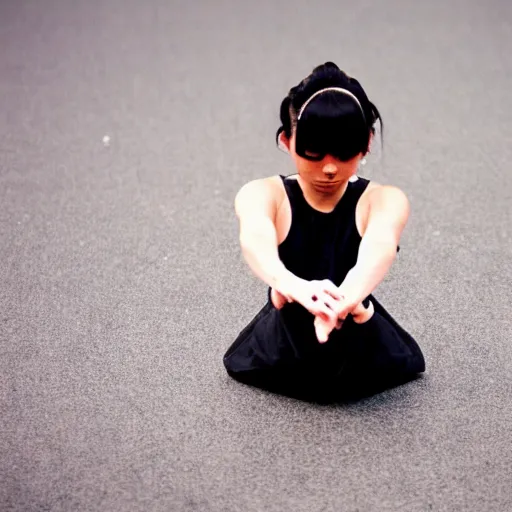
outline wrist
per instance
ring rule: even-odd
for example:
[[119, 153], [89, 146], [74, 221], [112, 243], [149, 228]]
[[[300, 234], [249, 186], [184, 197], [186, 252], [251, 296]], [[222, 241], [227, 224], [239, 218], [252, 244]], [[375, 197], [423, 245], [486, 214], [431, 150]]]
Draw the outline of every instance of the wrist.
[[289, 298], [293, 290], [301, 280], [301, 279], [283, 267], [283, 269], [275, 276], [273, 288], [284, 296]]
[[358, 273], [356, 267], [355, 267], [348, 272], [342, 284], [340, 285], [339, 290], [346, 300], [351, 303], [358, 304], [370, 294], [372, 290], [367, 290], [364, 285], [364, 279]]

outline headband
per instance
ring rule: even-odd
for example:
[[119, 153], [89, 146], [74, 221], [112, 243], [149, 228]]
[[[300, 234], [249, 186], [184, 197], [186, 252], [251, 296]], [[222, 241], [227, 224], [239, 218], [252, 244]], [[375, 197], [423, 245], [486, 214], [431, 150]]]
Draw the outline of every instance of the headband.
[[338, 87], [328, 87], [330, 88], [325, 88], [318, 91], [311, 96], [302, 106], [300, 110], [297, 119], [299, 121], [304, 111], [307, 106], [314, 98], [322, 93], [329, 91], [336, 91], [344, 94], [351, 97], [357, 104], [361, 110], [363, 116], [366, 120], [365, 114], [360, 102], [356, 96], [351, 92], [346, 89]]

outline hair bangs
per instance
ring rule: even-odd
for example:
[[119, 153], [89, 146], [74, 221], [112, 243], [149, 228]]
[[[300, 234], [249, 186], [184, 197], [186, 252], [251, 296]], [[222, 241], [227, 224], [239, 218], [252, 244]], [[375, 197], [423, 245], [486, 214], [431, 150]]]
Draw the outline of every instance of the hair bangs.
[[316, 98], [306, 107], [297, 121], [296, 132], [296, 151], [299, 156], [311, 160], [321, 160], [327, 155], [331, 155], [343, 161], [348, 161], [360, 153], [366, 154], [370, 135], [363, 112], [359, 105], [350, 97], [338, 92], [328, 92]]

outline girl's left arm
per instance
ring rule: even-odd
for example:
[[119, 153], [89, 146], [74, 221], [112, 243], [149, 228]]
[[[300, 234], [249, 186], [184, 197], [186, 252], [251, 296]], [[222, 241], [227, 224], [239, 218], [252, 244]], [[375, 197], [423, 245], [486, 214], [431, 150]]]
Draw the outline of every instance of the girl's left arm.
[[[369, 204], [366, 228], [361, 241], [356, 265], [350, 270], [340, 288], [347, 301], [347, 310], [352, 305], [356, 306], [377, 288], [386, 275], [396, 257], [399, 241], [408, 219], [410, 211], [410, 205], [406, 196], [400, 189], [390, 186], [379, 186], [369, 192], [368, 198]], [[345, 316], [343, 311], [341, 317]]]

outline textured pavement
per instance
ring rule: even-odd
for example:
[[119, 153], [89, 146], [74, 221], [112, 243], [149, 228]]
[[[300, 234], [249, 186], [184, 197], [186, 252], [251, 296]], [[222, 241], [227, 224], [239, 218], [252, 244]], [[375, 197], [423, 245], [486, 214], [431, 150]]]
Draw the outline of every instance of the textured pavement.
[[[0, 511], [398, 512], [443, 511], [509, 512], [512, 508], [512, 323], [510, 314], [512, 273], [512, 142], [512, 4], [507, 0], [280, 1], [90, 0], [1, 0], [0, 13]], [[252, 277], [240, 257], [232, 199], [242, 184], [255, 177], [294, 172], [288, 159], [273, 146], [280, 102], [289, 88], [325, 60], [333, 60], [361, 81], [385, 119], [385, 147], [371, 155], [364, 176], [403, 187], [412, 202], [412, 214], [395, 267], [375, 295], [421, 344], [428, 362], [425, 378], [359, 402], [326, 406], [309, 404], [259, 391], [228, 380], [222, 365], [223, 352], [265, 301], [265, 287]]]

